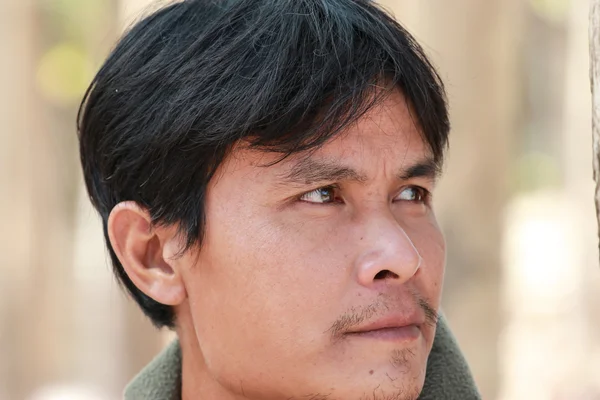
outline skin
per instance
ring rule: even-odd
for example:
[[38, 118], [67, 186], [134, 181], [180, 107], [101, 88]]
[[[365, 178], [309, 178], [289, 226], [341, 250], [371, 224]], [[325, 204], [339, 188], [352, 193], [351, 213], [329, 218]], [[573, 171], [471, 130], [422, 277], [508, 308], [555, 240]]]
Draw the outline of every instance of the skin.
[[[434, 191], [436, 176], [429, 149], [423, 142], [401, 92], [394, 92], [349, 128], [309, 155], [299, 154], [265, 167], [279, 156], [252, 150], [240, 143], [227, 158], [208, 187], [206, 203], [207, 226], [202, 246], [178, 255], [182, 243], [174, 227], [152, 227], [147, 211], [132, 202], [120, 203], [109, 218], [110, 241], [133, 282], [152, 299], [175, 307], [183, 358], [182, 399], [345, 399], [416, 399], [424, 383], [426, 364], [435, 334], [435, 313], [439, 309], [445, 262], [445, 244], [433, 211], [430, 193]], [[422, 320], [413, 339], [391, 340], [351, 334], [390, 314], [406, 316], [412, 313]]]

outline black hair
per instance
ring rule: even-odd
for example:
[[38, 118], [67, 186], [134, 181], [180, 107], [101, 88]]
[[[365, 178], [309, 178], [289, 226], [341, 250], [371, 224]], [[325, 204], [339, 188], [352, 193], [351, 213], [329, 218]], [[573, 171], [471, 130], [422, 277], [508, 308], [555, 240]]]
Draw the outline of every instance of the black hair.
[[158, 303], [140, 291], [127, 276], [108, 239], [107, 222], [112, 208], [120, 202], [130, 200], [147, 209], [154, 224], [175, 225], [185, 240], [185, 250], [202, 242], [205, 219], [203, 206], [209, 181], [235, 143], [243, 140], [253, 147], [286, 155], [317, 148], [359, 118], [393, 88], [400, 88], [435, 160], [441, 162], [447, 143], [449, 124], [445, 93], [441, 79], [414, 38], [388, 14], [370, 0], [185, 0], [164, 7], [135, 24], [118, 43], [93, 80], [80, 106], [78, 121], [81, 160], [86, 186], [92, 202], [102, 218], [105, 238], [116, 276], [156, 326], [175, 327], [174, 313], [171, 307]]

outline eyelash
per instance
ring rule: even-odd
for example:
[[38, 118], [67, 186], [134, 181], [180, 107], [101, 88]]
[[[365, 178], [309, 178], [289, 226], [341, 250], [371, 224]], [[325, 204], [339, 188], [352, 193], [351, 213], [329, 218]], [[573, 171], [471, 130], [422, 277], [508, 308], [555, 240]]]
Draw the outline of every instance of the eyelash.
[[[427, 204], [429, 201], [431, 196], [431, 192], [424, 188], [416, 185], [412, 185], [403, 188], [399, 195], [403, 192], [408, 189], [412, 189], [417, 192], [417, 196], [420, 200], [397, 200], [399, 201], [422, 204]], [[324, 190], [336, 190], [340, 188], [336, 185], [329, 185], [327, 186], [320, 187], [310, 191], [306, 192], [299, 196], [298, 200], [311, 204], [328, 205], [339, 203], [337, 202], [334, 194], [332, 201], [319, 203], [320, 202], [314, 202], [303, 200], [303, 198], [313, 193]]]

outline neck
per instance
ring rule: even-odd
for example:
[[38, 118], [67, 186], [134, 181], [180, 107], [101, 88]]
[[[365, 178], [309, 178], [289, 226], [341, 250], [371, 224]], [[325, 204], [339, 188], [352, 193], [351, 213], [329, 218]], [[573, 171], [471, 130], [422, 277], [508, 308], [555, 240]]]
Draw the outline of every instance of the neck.
[[182, 354], [182, 400], [214, 399], [225, 400], [250, 400], [246, 397], [235, 393], [230, 389], [220, 384], [208, 370], [196, 336], [194, 327], [189, 313], [178, 312], [177, 326], [177, 333], [179, 338]]

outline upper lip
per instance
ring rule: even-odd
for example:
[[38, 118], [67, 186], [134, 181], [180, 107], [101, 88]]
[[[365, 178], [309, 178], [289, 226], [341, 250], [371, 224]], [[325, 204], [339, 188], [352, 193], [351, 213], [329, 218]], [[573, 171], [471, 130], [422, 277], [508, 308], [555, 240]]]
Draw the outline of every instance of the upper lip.
[[390, 314], [372, 321], [350, 330], [348, 333], [360, 333], [372, 331], [389, 328], [399, 328], [414, 325], [418, 327], [425, 323], [425, 318], [424, 314], [415, 312], [410, 314]]

